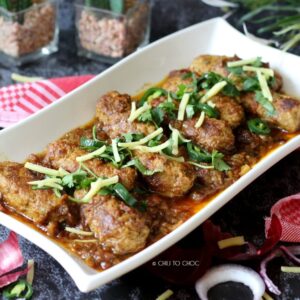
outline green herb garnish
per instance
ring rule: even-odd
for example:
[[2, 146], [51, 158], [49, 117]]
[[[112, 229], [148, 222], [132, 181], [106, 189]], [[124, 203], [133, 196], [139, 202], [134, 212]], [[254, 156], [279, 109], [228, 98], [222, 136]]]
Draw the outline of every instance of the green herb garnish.
[[135, 157], [123, 166], [122, 168], [133, 166], [142, 174], [146, 176], [150, 176], [158, 172], [161, 172], [161, 170], [150, 170], [145, 167], [139, 159]]
[[268, 99], [264, 97], [261, 91], [256, 91], [255, 94], [255, 99], [267, 112], [267, 114], [272, 116], [275, 115], [276, 110], [275, 109], [273, 105]]
[[223, 160], [224, 155], [221, 153], [215, 150], [212, 153], [211, 158], [212, 156], [212, 164], [216, 170], [222, 171], [226, 171], [230, 170], [230, 166]]
[[33, 293], [32, 285], [30, 284], [26, 281], [21, 279], [15, 283], [11, 284], [3, 290], [3, 296], [7, 299], [12, 299], [19, 298], [26, 299], [30, 299]]
[[198, 86], [199, 86], [203, 89], [208, 90], [214, 86], [216, 84], [222, 81], [226, 81], [227, 85], [222, 89], [221, 93], [224, 95], [232, 97], [239, 96], [239, 94], [240, 94], [238, 90], [231, 80], [213, 72], [209, 72], [204, 74], [198, 79]]
[[213, 167], [217, 170], [222, 171], [226, 171], [230, 169], [230, 167], [223, 159], [224, 155], [221, 153], [215, 150], [210, 154], [210, 153], [202, 149], [191, 143], [187, 143], [187, 150], [190, 160], [199, 163], [211, 163]]
[[256, 134], [262, 135], [266, 135], [270, 134], [271, 130], [267, 123], [264, 121], [258, 118], [254, 118], [256, 119], [252, 119], [248, 120], [247, 124], [250, 131]]
[[141, 106], [146, 102], [148, 101], [149, 97], [153, 96], [155, 94], [158, 96], [156, 97], [163, 96], [167, 96], [168, 94], [169, 93], [165, 90], [161, 88], [155, 87], [151, 87], [144, 93], [140, 101], [140, 106]]

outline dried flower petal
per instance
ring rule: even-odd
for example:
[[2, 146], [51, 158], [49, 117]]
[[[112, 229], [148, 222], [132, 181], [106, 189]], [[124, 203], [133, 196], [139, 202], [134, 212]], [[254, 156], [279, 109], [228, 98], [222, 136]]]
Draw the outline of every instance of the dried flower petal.
[[0, 276], [9, 272], [19, 267], [23, 264], [23, 257], [18, 241], [17, 236], [14, 232], [10, 232], [9, 236], [7, 240], [0, 244]]

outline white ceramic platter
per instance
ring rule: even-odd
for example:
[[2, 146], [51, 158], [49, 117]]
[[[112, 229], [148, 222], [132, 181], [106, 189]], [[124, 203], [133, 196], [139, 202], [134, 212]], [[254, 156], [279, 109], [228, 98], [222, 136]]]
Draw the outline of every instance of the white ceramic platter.
[[[64, 133], [80, 125], [84, 124], [93, 117], [97, 98], [106, 92], [112, 90], [134, 94], [138, 91], [147, 83], [155, 83], [161, 80], [172, 70], [187, 67], [191, 62], [193, 58], [201, 54], [237, 55], [243, 58], [260, 56], [283, 75], [285, 91], [292, 95], [300, 95], [299, 73], [300, 67], [300, 58], [259, 44], [250, 40], [230, 26], [227, 22], [220, 18], [216, 18], [190, 27], [164, 38], [133, 54], [99, 75], [89, 82], [64, 97], [60, 100], [13, 127], [0, 131], [0, 160], [9, 160], [22, 162], [30, 153], [41, 151], [49, 142], [58, 138]], [[300, 136], [297, 136], [260, 161], [253, 169], [220, 194], [204, 208], [175, 230], [154, 244], [130, 258], [107, 270], [99, 273], [87, 266], [81, 261], [48, 238], [26, 225], [5, 214], [0, 213], [0, 223], [31, 241], [47, 252], [59, 262], [71, 276], [80, 290], [84, 292], [90, 291], [124, 274], [146, 262], [178, 241], [202, 223], [260, 175], [277, 162], [295, 149], [300, 146]]]

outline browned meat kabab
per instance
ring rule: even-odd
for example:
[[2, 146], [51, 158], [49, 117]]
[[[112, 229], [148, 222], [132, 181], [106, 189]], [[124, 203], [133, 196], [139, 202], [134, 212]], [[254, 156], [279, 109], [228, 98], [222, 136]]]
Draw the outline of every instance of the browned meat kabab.
[[33, 190], [31, 185], [28, 184], [28, 182], [41, 179], [34, 173], [25, 168], [23, 164], [8, 162], [0, 162], [0, 203], [2, 203], [9, 208], [16, 211], [23, 216], [37, 224], [43, 225], [47, 225], [50, 223], [56, 223], [63, 222], [67, 220], [71, 220], [72, 216], [70, 216], [68, 206], [66, 203], [67, 196], [57, 197], [52, 190]]
[[[228, 77], [230, 73], [227, 67], [228, 62], [240, 60], [237, 56], [231, 57], [226, 56], [208, 55], [201, 55], [193, 60], [192, 64], [190, 66], [191, 71], [196, 73], [199, 75], [201, 75], [205, 73], [212, 72], [216, 73], [224, 77]], [[275, 74], [275, 80], [273, 85], [271, 88], [276, 91], [279, 91], [282, 87], [282, 77], [276, 71]], [[263, 62], [263, 67], [268, 68], [270, 64], [264, 63]]]
[[147, 215], [135, 209], [128, 206], [118, 199], [113, 196], [104, 196], [96, 195], [90, 203], [81, 206], [81, 214], [85, 223], [96, 236], [103, 247], [110, 250], [114, 253], [120, 255], [128, 254], [136, 252], [145, 247], [147, 239], [150, 233], [149, 222]]
[[231, 61], [235, 61], [239, 60], [238, 57], [232, 57], [213, 55], [202, 55], [195, 58], [190, 66], [191, 71], [201, 75], [205, 73], [212, 72], [216, 73], [225, 77], [227, 77], [229, 74], [227, 67], [227, 63]]
[[197, 128], [195, 126], [197, 122], [197, 118], [188, 119], [182, 122], [177, 121], [173, 123], [173, 126], [180, 130], [186, 138], [191, 139], [193, 143], [206, 150], [209, 151], [217, 150], [221, 152], [231, 152], [234, 148], [235, 138], [231, 129], [225, 121], [206, 117], [201, 127]]
[[[61, 138], [52, 143], [47, 146], [44, 161], [53, 168], [57, 169], [61, 167], [69, 172], [75, 172], [79, 168], [79, 164], [76, 160], [76, 157], [81, 156], [87, 154], [87, 152], [80, 148], [80, 137], [90, 137], [91, 131], [89, 128], [88, 130], [79, 128], [72, 131], [65, 135]], [[87, 167], [99, 177], [112, 177], [118, 175], [121, 183], [129, 190], [133, 189], [137, 175], [136, 170], [130, 167], [118, 169], [111, 164], [107, 163], [102, 160], [98, 158], [94, 158], [84, 162]]]
[[165, 157], [154, 153], [146, 153], [139, 151], [135, 151], [135, 155], [137, 155], [140, 160], [148, 169], [153, 170], [165, 170], [162, 172], [158, 172], [153, 175], [144, 177], [147, 183], [148, 183], [152, 191], [159, 193], [168, 197], [177, 197], [183, 195], [187, 191], [191, 189], [194, 183], [195, 176], [193, 168], [189, 164], [176, 162]]
[[247, 93], [241, 97], [242, 103], [247, 111], [252, 114], [257, 115], [261, 118], [276, 126], [289, 132], [294, 132], [300, 129], [300, 101], [286, 95], [277, 93], [272, 93], [273, 99], [272, 103], [275, 110], [274, 114], [270, 114], [263, 106], [256, 101], [256, 95], [253, 93]]
[[125, 133], [141, 133], [145, 135], [149, 134], [155, 130], [155, 126], [151, 124], [147, 124], [139, 122], [129, 122], [128, 117], [130, 116], [131, 106], [131, 97], [126, 94], [121, 94], [116, 91], [113, 91], [102, 96], [96, 107], [96, 115], [101, 125], [103, 131], [106, 132], [111, 139], [118, 137]]
[[215, 105], [220, 114], [220, 119], [225, 121], [231, 128], [235, 128], [242, 124], [245, 118], [244, 110], [242, 106], [233, 99], [227, 96], [219, 95], [217, 95], [213, 97], [209, 100]]
[[170, 72], [167, 78], [162, 85], [162, 88], [168, 91], [173, 92], [177, 92], [180, 85], [184, 85], [188, 87], [192, 82], [192, 78], [191, 77], [187, 77], [186, 79], [185, 75], [190, 72], [189, 70], [185, 69], [181, 70], [177, 70]]
[[[195, 178], [193, 171], [193, 167], [188, 164], [170, 160], [157, 153], [149, 153], [137, 151], [133, 151], [133, 154], [140, 159], [142, 163], [146, 165], [151, 170], [157, 170], [157, 166], [160, 166], [160, 171], [150, 176], [144, 176], [144, 179], [152, 190], [162, 195], [169, 197], [178, 197], [183, 195], [188, 192], [193, 185]], [[128, 118], [130, 114], [131, 102], [130, 96], [116, 92], [112, 92], [105, 95], [98, 101], [97, 108], [97, 115], [98, 119], [103, 126], [103, 130], [112, 138], [117, 137], [124, 133], [142, 133], [146, 135], [154, 131], [155, 127], [149, 123], [129, 122]], [[178, 176], [181, 176], [181, 181], [176, 180], [171, 181]]]

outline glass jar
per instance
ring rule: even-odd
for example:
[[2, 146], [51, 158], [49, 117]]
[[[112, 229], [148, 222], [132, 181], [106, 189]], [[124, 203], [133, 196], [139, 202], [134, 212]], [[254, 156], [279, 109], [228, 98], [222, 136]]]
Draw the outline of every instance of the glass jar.
[[77, 43], [78, 55], [98, 60], [104, 62], [113, 63], [124, 57], [139, 48], [149, 43], [150, 25], [150, 13], [151, 11], [149, 1], [145, 0], [124, 0], [125, 7], [123, 13], [118, 13], [108, 10], [88, 6], [88, 1], [76, 3], [76, 25], [77, 33], [76, 37]]
[[38, 4], [34, 4], [27, 9], [17, 12], [12, 12], [0, 7], [0, 63], [6, 66], [18, 66], [24, 63], [30, 62], [57, 51], [58, 37], [58, 26], [57, 17], [58, 13], [56, 0], [46, 0]]

